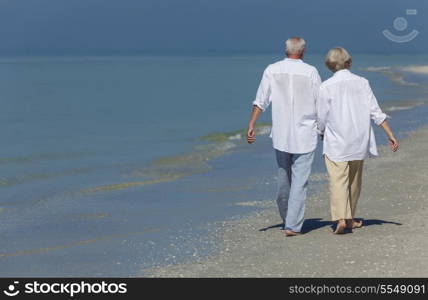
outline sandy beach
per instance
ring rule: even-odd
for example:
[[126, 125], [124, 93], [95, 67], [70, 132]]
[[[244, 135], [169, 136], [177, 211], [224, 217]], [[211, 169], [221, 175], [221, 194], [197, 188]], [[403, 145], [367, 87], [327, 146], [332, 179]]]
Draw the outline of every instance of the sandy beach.
[[151, 276], [156, 277], [389, 277], [428, 277], [428, 241], [426, 237], [428, 233], [427, 211], [428, 203], [428, 160], [426, 156], [428, 149], [428, 126], [412, 133], [401, 141], [399, 152], [393, 153], [386, 147], [380, 148], [380, 158], [366, 160], [362, 194], [359, 203], [357, 216], [363, 218], [365, 226], [349, 234], [339, 236], [331, 233], [327, 185], [322, 183], [307, 201], [306, 220], [304, 227], [305, 234], [297, 237], [285, 237], [279, 226], [279, 218], [274, 200], [262, 201], [256, 213], [240, 219], [224, 222], [211, 233], [218, 241], [218, 248], [212, 256], [194, 260], [190, 263], [169, 266], [150, 270]]

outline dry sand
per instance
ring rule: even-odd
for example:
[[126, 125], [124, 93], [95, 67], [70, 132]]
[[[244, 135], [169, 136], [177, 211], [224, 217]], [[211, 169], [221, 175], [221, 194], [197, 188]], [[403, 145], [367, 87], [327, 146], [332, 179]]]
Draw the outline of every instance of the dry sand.
[[385, 147], [380, 148], [380, 158], [366, 160], [364, 174], [363, 191], [358, 208], [358, 217], [365, 218], [365, 227], [356, 230], [351, 234], [338, 236], [331, 233], [327, 188], [325, 184], [321, 185], [315, 194], [307, 200], [305, 234], [295, 237], [285, 237], [283, 231], [276, 227], [264, 230], [268, 227], [280, 223], [274, 200], [262, 202], [258, 211], [239, 220], [224, 222], [213, 233], [219, 240], [216, 254], [188, 263], [168, 266], [151, 270], [152, 277], [336, 277], [340, 276], [353, 277], [428, 277], [428, 155], [428, 126], [413, 133], [401, 143], [400, 151], [394, 154]]

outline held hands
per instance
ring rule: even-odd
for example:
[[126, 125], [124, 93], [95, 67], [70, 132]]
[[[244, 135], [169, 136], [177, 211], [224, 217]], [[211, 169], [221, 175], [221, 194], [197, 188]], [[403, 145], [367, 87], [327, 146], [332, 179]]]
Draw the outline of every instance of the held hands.
[[250, 125], [248, 128], [247, 135], [247, 142], [250, 144], [254, 143], [256, 139], [255, 134], [254, 127]]
[[388, 138], [391, 150], [394, 152], [396, 152], [398, 150], [399, 146], [398, 140], [393, 136], [392, 136]]

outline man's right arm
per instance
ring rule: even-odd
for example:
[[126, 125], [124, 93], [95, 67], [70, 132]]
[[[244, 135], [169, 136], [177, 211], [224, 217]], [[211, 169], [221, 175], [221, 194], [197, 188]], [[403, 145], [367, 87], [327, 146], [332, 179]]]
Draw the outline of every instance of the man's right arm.
[[248, 128], [247, 135], [247, 142], [250, 144], [254, 142], [255, 142], [255, 132], [254, 127], [255, 129], [255, 124], [258, 118], [262, 111], [257, 105], [253, 105], [252, 113]]
[[271, 99], [270, 98], [271, 90], [270, 81], [269, 66], [264, 72], [259, 87], [257, 91], [256, 97], [253, 103], [252, 113], [248, 127], [247, 134], [247, 140], [251, 145], [255, 140], [255, 124], [261, 112], [265, 110], [270, 104]]

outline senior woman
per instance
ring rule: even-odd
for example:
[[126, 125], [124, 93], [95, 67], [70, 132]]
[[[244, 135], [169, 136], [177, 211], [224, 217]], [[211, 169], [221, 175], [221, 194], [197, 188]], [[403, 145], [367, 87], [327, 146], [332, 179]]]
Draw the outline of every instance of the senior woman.
[[390, 147], [393, 152], [398, 151], [398, 141], [394, 136], [386, 120], [387, 115], [382, 112], [367, 80], [350, 72], [352, 61], [351, 57], [345, 49], [338, 47], [330, 50], [326, 56], [325, 62], [327, 67], [335, 74], [321, 84], [317, 105], [318, 115], [318, 127], [323, 137], [323, 152], [329, 177], [330, 201], [332, 220], [337, 223], [334, 233], [339, 234], [345, 233], [347, 229], [351, 230], [362, 226], [362, 221], [354, 220], [358, 199], [360, 195], [362, 180], [363, 161], [366, 157], [378, 155], [371, 120], [377, 125], [383, 128], [389, 140]]

